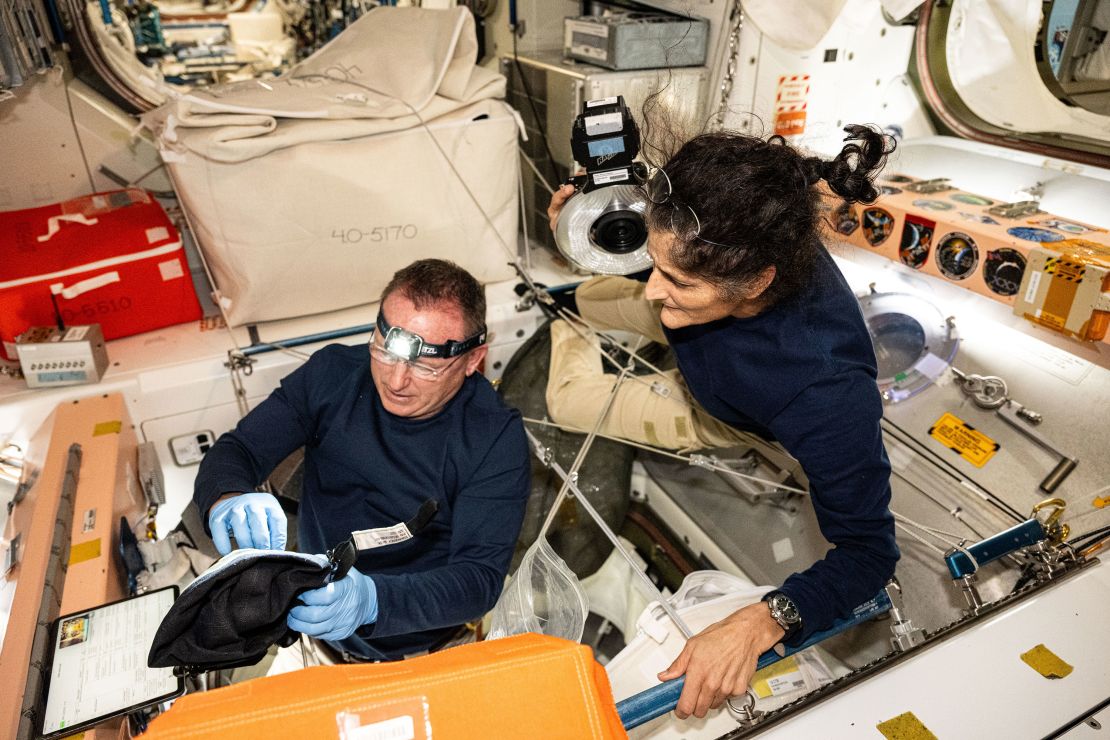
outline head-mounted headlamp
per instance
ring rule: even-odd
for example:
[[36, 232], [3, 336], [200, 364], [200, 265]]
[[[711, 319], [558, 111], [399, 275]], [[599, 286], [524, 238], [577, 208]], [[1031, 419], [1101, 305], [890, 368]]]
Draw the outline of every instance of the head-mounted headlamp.
[[411, 362], [423, 358], [452, 358], [463, 354], [483, 344], [486, 340], [487, 331], [485, 327], [475, 334], [461, 342], [453, 340], [440, 344], [427, 343], [421, 336], [400, 327], [391, 326], [386, 320], [383, 312], [379, 311], [376, 323], [377, 330], [383, 338], [383, 347], [388, 353]]

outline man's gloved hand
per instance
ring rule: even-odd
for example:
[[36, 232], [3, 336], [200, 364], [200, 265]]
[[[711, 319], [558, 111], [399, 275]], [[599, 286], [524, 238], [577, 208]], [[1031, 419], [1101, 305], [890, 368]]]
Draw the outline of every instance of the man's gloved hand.
[[299, 600], [303, 603], [291, 609], [287, 619], [288, 628], [324, 640], [339, 640], [350, 636], [361, 626], [375, 622], [378, 615], [378, 604], [376, 587], [372, 579], [353, 569], [343, 578], [320, 588], [302, 593]]
[[232, 549], [229, 537], [229, 531], [234, 534], [239, 548], [250, 548], [280, 550], [284, 549], [287, 541], [287, 519], [276, 498], [272, 494], [261, 492], [244, 493], [220, 500], [211, 507], [208, 522], [214, 545], [221, 555], [227, 555]]

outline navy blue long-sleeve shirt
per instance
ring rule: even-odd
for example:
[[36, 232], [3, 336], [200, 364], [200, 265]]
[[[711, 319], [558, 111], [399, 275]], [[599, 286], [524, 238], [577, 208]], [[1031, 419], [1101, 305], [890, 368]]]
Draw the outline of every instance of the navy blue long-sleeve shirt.
[[520, 529], [530, 488], [529, 452], [519, 412], [506, 406], [485, 378], [477, 374], [468, 377], [458, 392], [437, 415], [420, 420], [398, 417], [385, 410], [371, 378], [367, 347], [332, 345], [317, 352], [208, 451], [197, 475], [194, 498], [206, 522], [208, 509], [222, 494], [255, 490], [279, 462], [299, 447], [305, 447], [303, 492], [299, 511], [298, 550], [321, 554], [359, 530], [389, 526], [412, 519], [426, 500], [435, 499], [440, 507], [431, 522], [412, 539], [363, 552], [354, 566], [375, 581], [379, 602], [378, 619], [335, 645], [361, 657], [394, 659], [425, 650], [449, 636], [458, 626], [487, 612], [498, 599]]
[[873, 347], [857, 300], [830, 256], [822, 249], [809, 285], [801, 292], [750, 318], [731, 318], [675, 330], [664, 329], [691, 394], [714, 417], [738, 429], [779, 441], [800, 463], [810, 483], [810, 495], [823, 536], [834, 546], [822, 560], [787, 579], [781, 590], [796, 602], [803, 621], [802, 631], [791, 640], [796, 643], [873, 597], [893, 575], [899, 555], [890, 510], [890, 467], [883, 444], [880, 425], [883, 409], [876, 383], [877, 370]]

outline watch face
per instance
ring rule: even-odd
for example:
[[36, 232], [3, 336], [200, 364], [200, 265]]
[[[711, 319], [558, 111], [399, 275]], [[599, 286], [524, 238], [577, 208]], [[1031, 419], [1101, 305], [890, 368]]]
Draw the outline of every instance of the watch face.
[[793, 624], [801, 620], [798, 613], [797, 608], [793, 601], [783, 594], [778, 594], [771, 599], [771, 605], [774, 611], [788, 624]]

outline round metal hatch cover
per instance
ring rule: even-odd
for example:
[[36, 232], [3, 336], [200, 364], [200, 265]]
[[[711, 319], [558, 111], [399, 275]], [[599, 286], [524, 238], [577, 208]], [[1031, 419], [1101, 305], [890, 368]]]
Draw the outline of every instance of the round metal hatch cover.
[[935, 305], [921, 297], [908, 293], [872, 293], [859, 299], [866, 323], [872, 338], [877, 362], [879, 388], [885, 403], [898, 403], [924, 390], [946, 371], [954, 359], [959, 345], [959, 338], [954, 323], [946, 318]]

